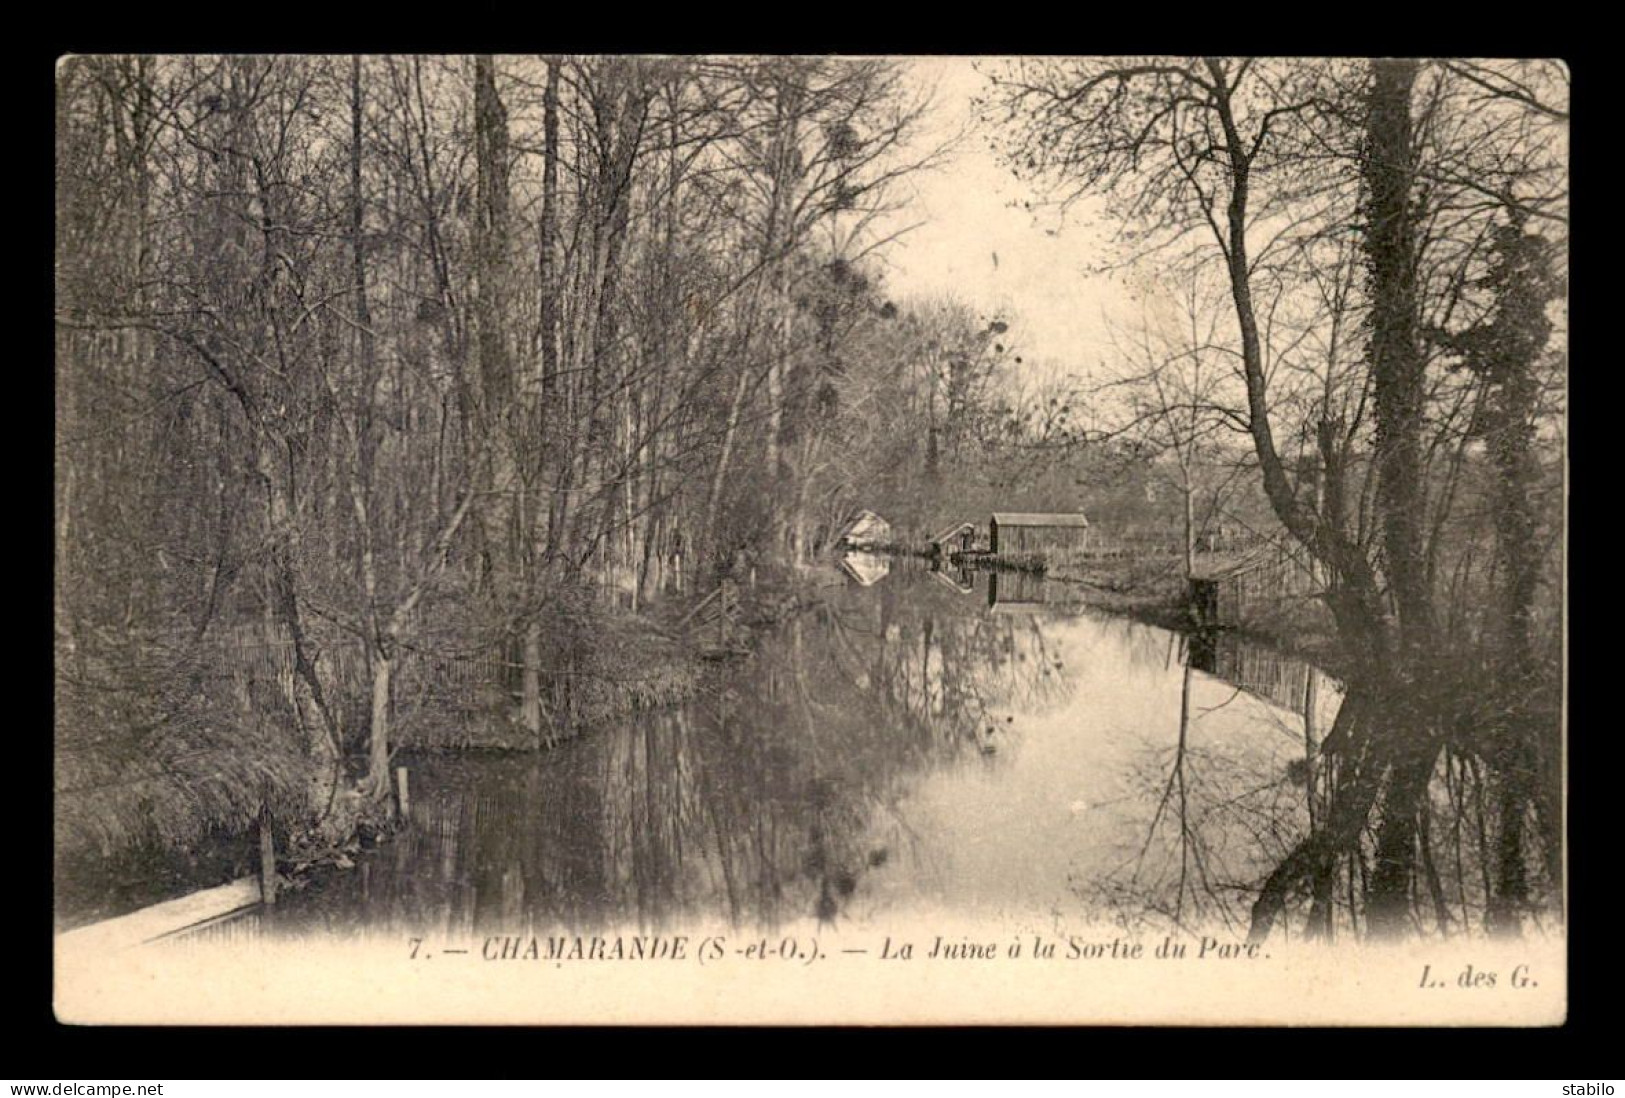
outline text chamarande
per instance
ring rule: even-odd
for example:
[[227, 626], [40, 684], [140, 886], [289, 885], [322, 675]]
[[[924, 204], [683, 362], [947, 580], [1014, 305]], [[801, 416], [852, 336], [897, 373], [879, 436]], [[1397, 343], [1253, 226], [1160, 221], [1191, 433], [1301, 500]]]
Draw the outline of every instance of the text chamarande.
[[664, 935], [595, 936], [488, 936], [482, 943], [481, 956], [488, 960], [591, 961], [646, 960], [686, 960], [690, 955], [690, 939], [683, 935], [670, 936]]

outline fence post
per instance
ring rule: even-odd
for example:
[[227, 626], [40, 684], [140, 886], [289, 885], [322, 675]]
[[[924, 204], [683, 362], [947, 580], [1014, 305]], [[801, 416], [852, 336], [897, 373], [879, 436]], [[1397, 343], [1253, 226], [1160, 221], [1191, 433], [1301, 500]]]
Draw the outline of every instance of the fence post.
[[397, 782], [398, 804], [401, 817], [403, 821], [409, 821], [410, 815], [409, 777], [407, 768], [403, 766], [397, 768], [396, 773]]
[[272, 819], [268, 800], [262, 803], [258, 824], [261, 889], [262, 902], [268, 905], [276, 904], [277, 884], [277, 872]]

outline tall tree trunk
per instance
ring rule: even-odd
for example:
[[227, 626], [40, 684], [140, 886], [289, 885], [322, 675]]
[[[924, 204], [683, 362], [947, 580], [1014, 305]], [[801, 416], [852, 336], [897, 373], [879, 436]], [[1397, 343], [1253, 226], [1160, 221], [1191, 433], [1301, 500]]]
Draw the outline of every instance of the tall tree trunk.
[[1412, 91], [1419, 65], [1412, 60], [1374, 62], [1369, 94], [1364, 179], [1367, 190], [1365, 246], [1372, 304], [1370, 358], [1375, 416], [1379, 506], [1386, 576], [1399, 621], [1399, 658], [1389, 667], [1385, 740], [1392, 745], [1392, 772], [1382, 802], [1368, 924], [1373, 935], [1402, 934], [1408, 925], [1411, 884], [1417, 857], [1418, 814], [1438, 756], [1427, 666], [1433, 655], [1433, 619], [1423, 539], [1426, 500], [1421, 435], [1425, 364], [1418, 342], [1416, 275], [1417, 227], [1412, 196], [1413, 164]]
[[[560, 307], [558, 196], [559, 154], [559, 105], [560, 59], [548, 58], [543, 107], [544, 150], [538, 269], [539, 291], [539, 356], [541, 371], [541, 406], [538, 411], [538, 422], [543, 435], [541, 447], [542, 463], [540, 482], [545, 485], [557, 483], [562, 452], [558, 437], [568, 429], [567, 413], [560, 403], [558, 380], [559, 369]], [[551, 492], [545, 512], [547, 555], [549, 559], [556, 553], [560, 519], [560, 495]], [[538, 521], [544, 512], [538, 508]]]
[[1421, 438], [1425, 364], [1418, 341], [1416, 273], [1418, 235], [1412, 192], [1414, 151], [1410, 99], [1419, 65], [1412, 60], [1375, 62], [1369, 98], [1368, 130], [1363, 170], [1367, 193], [1365, 248], [1371, 289], [1371, 334], [1369, 350], [1375, 411], [1378, 499], [1383, 533], [1385, 570], [1399, 618], [1405, 666], [1430, 654], [1432, 615], [1423, 540], [1426, 502]]
[[522, 717], [524, 726], [533, 743], [540, 746], [543, 735], [543, 718], [541, 701], [542, 685], [541, 673], [543, 626], [540, 620], [534, 617], [525, 624], [522, 651]]
[[699, 555], [696, 565], [701, 568], [714, 566], [725, 558], [723, 548], [716, 543], [716, 524], [725, 490], [739, 422], [748, 390], [749, 371], [742, 366], [727, 418], [721, 449], [708, 491], [697, 547]]
[[[485, 441], [481, 449], [487, 494], [477, 514], [489, 564], [490, 590], [500, 606], [525, 612], [526, 586], [522, 572], [523, 541], [518, 470], [519, 415], [510, 334], [510, 210], [508, 118], [496, 85], [494, 60], [486, 54], [475, 58], [475, 123], [477, 216], [474, 236], [477, 290], [475, 307], [480, 419]], [[502, 661], [510, 667], [521, 661], [522, 649], [512, 616], [503, 623]], [[523, 678], [507, 672], [508, 690], [518, 685], [522, 700]]]
[[391, 690], [393, 665], [391, 659], [376, 646], [369, 646], [369, 667], [371, 682], [371, 696], [367, 788], [370, 795], [382, 804], [390, 806], [389, 789], [392, 697]]
[[307, 793], [309, 809], [324, 819], [331, 810], [338, 789], [341, 758], [337, 730], [317, 669], [312, 644], [305, 630], [299, 604], [298, 577], [293, 531], [291, 489], [283, 472], [286, 456], [261, 428], [256, 443], [257, 470], [268, 494], [270, 527], [269, 548], [272, 610], [292, 641], [294, 661], [293, 702], [313, 762]]
[[359, 373], [359, 388], [352, 439], [356, 458], [350, 488], [359, 536], [360, 569], [364, 592], [363, 623], [367, 665], [372, 683], [369, 724], [369, 768], [361, 786], [368, 796], [388, 805], [391, 710], [389, 655], [380, 618], [373, 481], [377, 442], [374, 425], [378, 395], [378, 376], [366, 277], [362, 139], [364, 104], [360, 57], [354, 57], [351, 69], [351, 107], [352, 121], [350, 159], [352, 269]]

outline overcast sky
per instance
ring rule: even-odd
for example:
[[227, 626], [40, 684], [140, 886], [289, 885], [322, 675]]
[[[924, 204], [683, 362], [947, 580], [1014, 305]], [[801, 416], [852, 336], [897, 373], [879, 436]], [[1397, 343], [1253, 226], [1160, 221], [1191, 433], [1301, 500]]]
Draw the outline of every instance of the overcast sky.
[[[984, 314], [1012, 321], [1018, 349], [1030, 365], [1050, 364], [1066, 372], [1092, 370], [1109, 351], [1102, 310], [1124, 318], [1128, 296], [1117, 281], [1085, 273], [1085, 266], [1100, 263], [1111, 228], [1095, 208], [1075, 207], [1063, 222], [1054, 211], [1041, 209], [1031, 188], [997, 163], [984, 129], [975, 125], [972, 98], [986, 89], [984, 71], [998, 64], [996, 59], [936, 57], [909, 60], [912, 77], [923, 87], [935, 87], [934, 107], [916, 147], [925, 148], [969, 128], [942, 169], [916, 175], [902, 185], [912, 200], [888, 224], [889, 231], [915, 221], [924, 222], [882, 252], [888, 285], [895, 295], [951, 293]], [[1022, 206], [1033, 200], [1032, 212]]]

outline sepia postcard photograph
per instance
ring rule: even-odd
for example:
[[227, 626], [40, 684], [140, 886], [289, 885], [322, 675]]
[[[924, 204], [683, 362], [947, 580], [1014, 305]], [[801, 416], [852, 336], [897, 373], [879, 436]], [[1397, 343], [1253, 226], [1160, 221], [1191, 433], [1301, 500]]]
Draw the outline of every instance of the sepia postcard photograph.
[[205, 1024], [1560, 1026], [1568, 1015], [1567, 674], [1569, 67], [1545, 58], [521, 54], [62, 55], [54, 68], [53, 1012], [67, 1025]]

